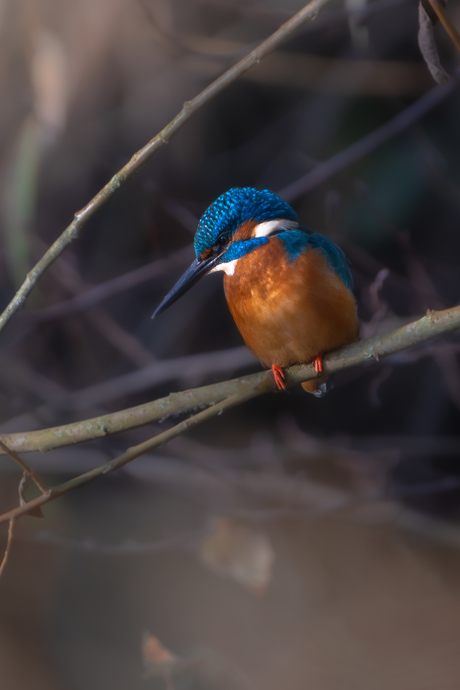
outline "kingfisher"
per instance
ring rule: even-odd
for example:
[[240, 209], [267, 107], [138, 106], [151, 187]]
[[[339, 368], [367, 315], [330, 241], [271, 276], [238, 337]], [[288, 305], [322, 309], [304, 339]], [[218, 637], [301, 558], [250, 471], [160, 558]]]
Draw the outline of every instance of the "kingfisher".
[[301, 384], [305, 390], [319, 397], [326, 392], [327, 373], [323, 371], [323, 354], [357, 340], [359, 333], [356, 303], [348, 261], [342, 250], [328, 238], [300, 224], [296, 213], [286, 202], [271, 191], [247, 187], [230, 189], [209, 206], [199, 221], [194, 241], [196, 259], [158, 306], [153, 317], [164, 311], [206, 274], [218, 271], [224, 271], [224, 290], [229, 309], [246, 344], [265, 367], [271, 367], [277, 388], [286, 389], [284, 369], [294, 364], [314, 362], [317, 378]]

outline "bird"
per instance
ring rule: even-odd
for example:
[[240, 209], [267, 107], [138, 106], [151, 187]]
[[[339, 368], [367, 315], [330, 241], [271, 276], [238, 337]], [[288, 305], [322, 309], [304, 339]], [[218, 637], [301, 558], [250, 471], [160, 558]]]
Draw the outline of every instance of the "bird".
[[231, 189], [217, 198], [207, 209], [199, 221], [194, 240], [195, 260], [166, 296], [153, 314], [153, 318], [169, 307], [205, 275], [219, 271], [224, 272], [224, 288], [227, 304], [244, 341], [266, 368], [271, 367], [276, 385], [281, 391], [286, 389], [285, 368], [295, 364], [314, 362], [317, 378], [301, 383], [304, 390], [320, 398], [327, 390], [327, 374], [323, 368], [323, 354], [358, 340], [359, 332], [356, 301], [353, 292], [353, 283], [348, 261], [342, 250], [328, 238], [301, 225], [294, 209], [272, 191], [242, 187]]

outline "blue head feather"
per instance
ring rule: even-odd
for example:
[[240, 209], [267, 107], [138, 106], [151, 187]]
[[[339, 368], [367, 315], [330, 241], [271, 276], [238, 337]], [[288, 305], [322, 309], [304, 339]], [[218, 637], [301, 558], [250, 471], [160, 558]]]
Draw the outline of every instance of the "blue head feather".
[[[297, 214], [285, 201], [269, 190], [258, 190], [248, 187], [246, 188], [234, 188], [221, 195], [206, 211], [199, 222], [194, 243], [197, 259], [201, 256], [204, 251], [216, 245], [221, 235], [226, 234], [232, 235], [245, 221], [254, 220], [261, 222], [278, 219], [285, 219], [297, 221]], [[256, 244], [250, 248], [245, 241], [245, 249], [249, 250], [255, 248]], [[228, 250], [225, 257], [226, 261], [230, 260], [227, 255]], [[238, 258], [246, 252], [237, 256], [231, 258]]]
[[329, 265], [342, 279], [349, 289], [353, 289], [353, 281], [347, 258], [341, 249], [337, 245], [327, 238], [319, 234], [307, 230], [307, 232], [300, 229], [295, 229], [278, 233], [278, 238], [282, 241], [284, 249], [288, 257], [289, 261], [294, 262], [301, 254], [310, 249], [320, 248], [325, 255]]

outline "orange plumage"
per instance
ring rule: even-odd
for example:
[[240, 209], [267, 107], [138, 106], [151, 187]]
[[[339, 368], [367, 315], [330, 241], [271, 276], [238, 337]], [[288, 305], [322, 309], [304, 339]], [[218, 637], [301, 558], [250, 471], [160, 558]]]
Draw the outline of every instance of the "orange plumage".
[[[317, 356], [352, 342], [358, 338], [359, 326], [354, 296], [337, 273], [331, 269], [321, 249], [311, 249], [303, 253], [293, 262], [288, 261], [280, 239], [274, 234], [266, 244], [240, 258], [236, 264], [233, 275], [225, 275], [224, 284], [226, 299], [237, 326], [246, 344], [256, 355], [264, 366], [270, 366], [274, 363], [282, 368], [298, 363], [310, 362]], [[319, 383], [327, 379], [325, 375], [320, 378], [302, 383], [303, 388], [309, 392], [315, 392]]]
[[196, 259], [156, 309], [154, 316], [162, 312], [202, 277], [210, 272], [225, 271], [224, 285], [227, 301], [235, 321], [246, 343], [264, 365], [271, 366], [276, 385], [281, 389], [286, 389], [283, 368], [298, 363], [314, 362], [318, 378], [302, 384], [304, 389], [319, 396], [326, 391], [322, 384], [327, 378], [327, 374], [322, 375], [322, 354], [357, 340], [359, 332], [356, 304], [352, 291], [352, 279], [345, 255], [333, 242], [299, 224], [297, 214], [285, 201], [269, 190], [249, 188], [234, 188], [223, 194], [206, 210], [199, 222], [194, 242]]

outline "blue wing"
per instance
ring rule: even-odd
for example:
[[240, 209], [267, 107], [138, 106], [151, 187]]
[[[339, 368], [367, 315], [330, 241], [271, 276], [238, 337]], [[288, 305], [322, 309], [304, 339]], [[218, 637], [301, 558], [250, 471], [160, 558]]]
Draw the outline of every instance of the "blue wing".
[[290, 261], [295, 261], [301, 254], [310, 249], [318, 248], [323, 251], [330, 266], [342, 279], [347, 287], [351, 290], [353, 287], [353, 281], [349, 266], [349, 262], [343, 251], [334, 243], [326, 237], [312, 231], [307, 228], [303, 229], [297, 229], [282, 231], [276, 234], [282, 242], [286, 252]]

